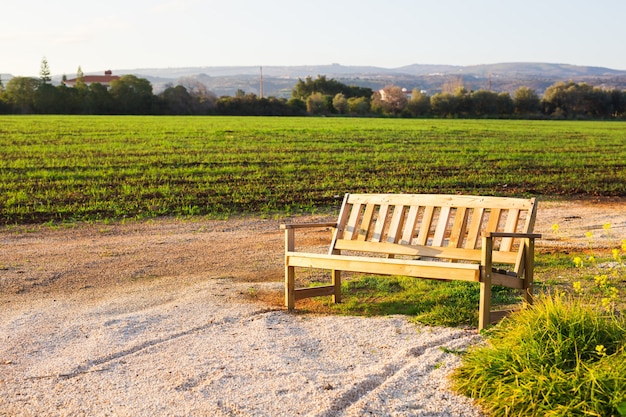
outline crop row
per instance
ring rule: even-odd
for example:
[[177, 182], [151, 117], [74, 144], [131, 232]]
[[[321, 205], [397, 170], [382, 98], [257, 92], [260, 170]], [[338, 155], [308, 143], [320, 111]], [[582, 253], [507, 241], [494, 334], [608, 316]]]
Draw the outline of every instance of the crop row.
[[588, 122], [456, 120], [350, 119], [336, 118], [150, 117], [0, 116], [0, 215], [3, 224], [152, 217], [162, 215], [202, 215], [221, 216], [245, 212], [298, 212], [330, 209], [337, 205], [337, 197], [346, 192], [475, 193], [491, 195], [529, 195], [552, 196], [591, 195], [626, 196], [626, 125], [622, 122]]

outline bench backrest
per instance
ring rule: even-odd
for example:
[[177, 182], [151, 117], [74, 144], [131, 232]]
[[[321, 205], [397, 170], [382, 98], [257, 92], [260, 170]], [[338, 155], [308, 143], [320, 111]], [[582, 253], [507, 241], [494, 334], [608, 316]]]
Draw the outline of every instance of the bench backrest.
[[[333, 237], [330, 253], [336, 253], [340, 250], [348, 250], [379, 253], [391, 256], [414, 256], [476, 261], [480, 261], [481, 236], [487, 232], [505, 232], [532, 233], [536, 212], [535, 199], [453, 195], [407, 194], [346, 194], [339, 216], [338, 225]], [[521, 239], [501, 238], [494, 242], [494, 262], [516, 265], [515, 271], [519, 271], [522, 255]]]

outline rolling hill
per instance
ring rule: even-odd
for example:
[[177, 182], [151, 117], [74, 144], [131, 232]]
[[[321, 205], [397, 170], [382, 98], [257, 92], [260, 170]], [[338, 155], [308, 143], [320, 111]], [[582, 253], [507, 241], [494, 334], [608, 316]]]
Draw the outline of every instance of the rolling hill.
[[[578, 66], [565, 64], [519, 62], [466, 66], [415, 64], [397, 68], [386, 68], [371, 66], [345, 66], [340, 64], [291, 66], [262, 66], [264, 96], [289, 97], [292, 89], [299, 79], [324, 75], [346, 84], [378, 89], [391, 84], [400, 86], [409, 90], [416, 88], [424, 90], [431, 95], [442, 91], [442, 87], [447, 84], [461, 84], [468, 90], [488, 89], [497, 92], [507, 91], [512, 94], [516, 89], [522, 86], [532, 88], [540, 95], [551, 85], [560, 81], [584, 82], [600, 88], [626, 90], [626, 71], [592, 66]], [[180, 78], [190, 77], [196, 79], [204, 84], [218, 96], [235, 94], [237, 90], [260, 95], [261, 66], [206, 66], [201, 67], [117, 69], [112, 72], [117, 75], [132, 74], [150, 80], [156, 94], [170, 85], [175, 85]], [[5, 84], [12, 76], [2, 73], [2, 80]], [[53, 80], [60, 82], [61, 76], [56, 76]]]

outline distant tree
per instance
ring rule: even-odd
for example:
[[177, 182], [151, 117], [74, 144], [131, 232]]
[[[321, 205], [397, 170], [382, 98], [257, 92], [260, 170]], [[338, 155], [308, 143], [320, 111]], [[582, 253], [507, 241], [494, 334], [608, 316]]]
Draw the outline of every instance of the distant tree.
[[223, 115], [243, 115], [242, 106], [242, 97], [237, 97], [223, 96], [217, 99], [216, 106], [216, 114]]
[[89, 92], [91, 97], [92, 109], [93, 114], [103, 114], [103, 115], [115, 113], [115, 101], [113, 97], [110, 93], [107, 87], [99, 83], [94, 83], [89, 86]]
[[605, 90], [591, 86], [585, 83], [577, 83], [570, 81], [556, 83], [546, 89], [542, 102], [543, 109], [544, 113], [557, 117], [569, 118], [590, 117], [611, 117], [614, 112], [613, 98], [610, 91]]
[[514, 104], [513, 100], [508, 92], [500, 92], [497, 97], [497, 114], [501, 116], [509, 116], [513, 114], [514, 108]]
[[346, 114], [348, 111], [348, 102], [344, 94], [340, 93], [337, 93], [333, 99], [332, 104], [335, 110], [340, 114]]
[[327, 105], [325, 96], [318, 92], [317, 92], [310, 95], [306, 100], [306, 104], [307, 112], [311, 114], [318, 115], [325, 114], [327, 111]]
[[541, 108], [540, 100], [538, 96], [534, 90], [527, 87], [519, 87], [514, 93], [513, 99], [514, 107], [514, 112], [517, 114], [534, 114], [539, 112]]
[[209, 113], [210, 109], [214, 108], [218, 97], [208, 89], [207, 86], [198, 80], [192, 77], [183, 77], [178, 80], [177, 84], [184, 87], [192, 98], [192, 110], [193, 114], [204, 114]]
[[612, 112], [611, 117], [617, 118], [618, 117], [622, 117], [626, 116], [626, 91], [621, 91], [617, 89], [614, 89], [610, 92], [612, 108]]
[[418, 117], [424, 116], [430, 113], [430, 97], [422, 92], [418, 89], [414, 88], [411, 93], [411, 97], [408, 102], [407, 107], [411, 115]]
[[12, 107], [14, 112], [27, 114], [32, 113], [35, 111], [36, 92], [40, 82], [36, 79], [28, 77], [13, 77], [7, 84], [5, 93], [8, 103]]
[[178, 84], [176, 87], [167, 87], [160, 95], [160, 97], [163, 101], [165, 108], [164, 110], [166, 114], [183, 115], [189, 115], [194, 114], [194, 108], [193, 97], [188, 92], [186, 88]]
[[0, 75], [0, 114], [2, 114], [9, 113], [10, 109], [9, 103], [5, 93], [5, 89]]
[[498, 94], [494, 92], [485, 90], [478, 90], [470, 94], [471, 104], [472, 111], [474, 115], [481, 117], [490, 116], [496, 115], [498, 111]]
[[61, 114], [92, 114], [91, 108], [85, 107], [85, 103], [81, 100], [82, 98], [79, 93], [75, 88], [70, 88], [63, 84], [56, 87], [56, 92], [54, 98], [55, 102], [54, 109], [55, 109], [54, 113]]
[[352, 97], [347, 99], [348, 107], [348, 111], [352, 114], [361, 115], [365, 115], [370, 113], [371, 108], [369, 99], [365, 97]]
[[470, 92], [464, 87], [460, 86], [455, 90], [454, 94], [456, 101], [456, 114], [460, 116], [466, 117], [472, 114], [473, 110], [473, 104]]
[[87, 88], [87, 86], [84, 80], [84, 74], [80, 65], [77, 70], [76, 80], [75, 87], [80, 89], [83, 88]]
[[310, 76], [305, 78], [305, 80], [299, 79], [292, 91], [291, 97], [303, 100], [305, 100], [314, 93], [319, 93], [333, 98], [336, 94], [342, 93], [347, 98], [364, 96], [362, 97], [371, 97], [372, 93], [371, 89], [363, 87], [349, 86], [333, 79], [329, 79], [325, 76], [319, 76], [314, 80]]
[[35, 96], [34, 109], [36, 113], [45, 114], [61, 114], [66, 113], [66, 109], [62, 106], [62, 102], [60, 99], [60, 94], [58, 89], [50, 84], [46, 83], [42, 83], [37, 87]]
[[122, 114], [149, 114], [153, 112], [153, 99], [152, 86], [147, 79], [137, 77], [133, 75], [124, 75], [118, 79], [111, 81], [111, 85], [110, 92], [115, 101], [115, 105], [116, 111]]
[[43, 57], [40, 67], [40, 79], [42, 84], [49, 84], [51, 81], [51, 73], [48, 62], [46, 58], [47, 57]]
[[289, 109], [289, 114], [292, 115], [302, 115], [306, 113], [307, 109], [306, 104], [303, 100], [292, 98], [286, 102], [286, 104]]
[[448, 93], [437, 93], [432, 96], [430, 101], [431, 105], [431, 110], [434, 115], [447, 118], [456, 116], [458, 113], [458, 103], [457, 98], [455, 95]]

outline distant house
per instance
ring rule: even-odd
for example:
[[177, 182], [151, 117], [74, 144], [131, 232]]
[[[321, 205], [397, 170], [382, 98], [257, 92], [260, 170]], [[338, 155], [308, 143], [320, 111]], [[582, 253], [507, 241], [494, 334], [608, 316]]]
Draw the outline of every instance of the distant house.
[[[380, 89], [379, 92], [382, 101], [386, 101], [390, 100], [390, 97], [388, 97], [388, 92], [384, 89]], [[406, 88], [402, 88], [401, 90], [405, 97], [409, 100], [412, 98], [412, 91], [408, 91]]]
[[[99, 83], [108, 88], [111, 82], [120, 78], [119, 76], [113, 76], [111, 70], [107, 70], [103, 75], [83, 75], [83, 82], [88, 86], [95, 83]], [[69, 87], [75, 87], [77, 82], [77, 78], [66, 80], [62, 82]]]

